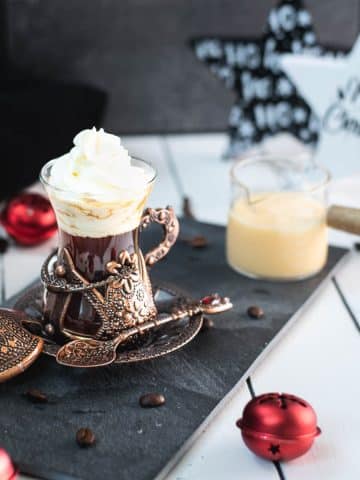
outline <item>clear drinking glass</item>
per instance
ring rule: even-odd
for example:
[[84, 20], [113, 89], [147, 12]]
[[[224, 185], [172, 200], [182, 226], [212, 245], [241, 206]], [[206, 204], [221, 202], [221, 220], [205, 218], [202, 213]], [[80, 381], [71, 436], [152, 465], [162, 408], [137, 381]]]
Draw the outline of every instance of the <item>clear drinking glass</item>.
[[235, 163], [231, 171], [232, 198], [228, 220], [226, 246], [228, 263], [236, 271], [250, 277], [274, 280], [295, 280], [309, 277], [320, 271], [326, 263], [328, 249], [326, 220], [327, 198], [327, 189], [330, 178], [329, 172], [308, 158], [298, 156], [293, 158], [283, 158], [277, 155], [258, 154], [243, 158]]

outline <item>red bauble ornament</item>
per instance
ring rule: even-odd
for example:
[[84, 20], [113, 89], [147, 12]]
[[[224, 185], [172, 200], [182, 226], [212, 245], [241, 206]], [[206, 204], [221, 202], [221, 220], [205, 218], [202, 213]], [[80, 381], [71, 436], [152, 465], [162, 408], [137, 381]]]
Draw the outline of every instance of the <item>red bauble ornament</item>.
[[242, 418], [235, 423], [241, 430], [244, 442], [253, 453], [269, 460], [289, 460], [302, 455], [308, 451], [312, 445], [314, 440], [321, 432], [317, 424], [316, 413], [309, 403], [302, 399], [291, 394], [269, 393], [254, 398], [245, 406]]
[[3, 480], [16, 480], [17, 476], [17, 472], [14, 466], [10, 457], [6, 451], [2, 449], [0, 449], [0, 479]]
[[0, 215], [0, 220], [7, 233], [20, 244], [25, 245], [36, 245], [48, 239], [54, 235], [57, 230], [55, 213], [46, 197], [37, 193], [23, 193], [10, 200]]

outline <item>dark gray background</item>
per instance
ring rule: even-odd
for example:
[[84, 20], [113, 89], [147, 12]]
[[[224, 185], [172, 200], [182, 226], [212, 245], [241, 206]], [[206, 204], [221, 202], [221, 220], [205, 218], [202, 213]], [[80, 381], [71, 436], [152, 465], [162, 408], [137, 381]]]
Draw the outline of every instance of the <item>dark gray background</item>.
[[[209, 34], [249, 36], [259, 34], [264, 27], [270, 7], [275, 4], [273, 0], [18, 0], [1, 0], [7, 8], [8, 44], [9, 56], [12, 62], [39, 75], [69, 81], [78, 81], [101, 87], [110, 94], [109, 105], [105, 121], [105, 127], [119, 133], [222, 130], [226, 127], [228, 111], [234, 97], [232, 92], [226, 90], [194, 56], [186, 44], [188, 37]], [[349, 47], [355, 39], [359, 30], [359, 0], [307, 0], [306, 5], [312, 13], [319, 39], [323, 43]]]

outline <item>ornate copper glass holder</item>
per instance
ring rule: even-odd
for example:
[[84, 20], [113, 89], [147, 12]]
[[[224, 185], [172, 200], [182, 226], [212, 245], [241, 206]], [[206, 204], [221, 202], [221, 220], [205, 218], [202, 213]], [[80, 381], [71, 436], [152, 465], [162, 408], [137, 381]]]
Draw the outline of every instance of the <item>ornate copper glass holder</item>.
[[[41, 270], [41, 279], [45, 288], [44, 305], [45, 331], [59, 342], [69, 339], [90, 338], [103, 341], [114, 338], [124, 329], [138, 326], [145, 322], [156, 318], [157, 313], [147, 268], [152, 266], [166, 255], [177, 239], [179, 228], [179, 224], [172, 207], [154, 209], [148, 208], [140, 220], [140, 224], [131, 234], [131, 241], [128, 237], [125, 243], [130, 245], [111, 249], [111, 255], [105, 254], [109, 249], [103, 246], [111, 240], [105, 239], [93, 239], [90, 247], [85, 256], [70, 243], [61, 242], [57, 254], [50, 255], [45, 261]], [[139, 232], [152, 223], [160, 224], [163, 229], [163, 239], [159, 244], [144, 255], [139, 246]], [[94, 253], [102, 245], [102, 253], [97, 252], [97, 267], [89, 267], [90, 263], [94, 264]]]
[[[28, 317], [20, 323], [40, 339], [43, 352], [55, 357], [58, 363], [73, 367], [91, 367], [107, 365], [113, 363], [126, 363], [150, 359], [164, 355], [180, 348], [194, 338], [201, 328], [203, 320], [202, 314], [216, 314], [227, 310], [232, 307], [229, 299], [215, 294], [196, 301], [178, 289], [163, 285], [152, 287], [147, 269], [166, 255], [178, 236], [179, 225], [172, 209], [148, 209], [142, 218], [140, 227], [144, 228], [152, 222], [162, 224], [164, 232], [163, 241], [144, 256], [139, 247], [136, 235], [134, 251], [123, 249], [100, 269], [100, 280], [90, 282], [79, 269], [69, 249], [63, 246], [48, 256], [41, 269], [41, 283], [26, 291], [14, 306]], [[74, 323], [69, 313], [69, 306], [75, 294], [79, 300], [78, 305], [85, 304], [92, 309], [93, 317], [92, 329], [87, 331], [74, 328]], [[48, 308], [48, 296], [52, 299], [50, 312]]]
[[[126, 250], [120, 251], [117, 260], [108, 262], [103, 280], [90, 283], [75, 267], [71, 254], [66, 248], [61, 248], [57, 254], [53, 253], [46, 259], [41, 270], [41, 282], [23, 295], [16, 303], [16, 308], [23, 311], [32, 317], [26, 326], [44, 340], [43, 352], [55, 357], [59, 364], [75, 367], [90, 367], [106, 365], [112, 363], [126, 363], [150, 359], [164, 355], [180, 348], [194, 338], [201, 328], [203, 320], [202, 313], [213, 314], [225, 311], [232, 307], [229, 299], [215, 294], [196, 301], [178, 289], [165, 285], [157, 285], [153, 291], [148, 275], [140, 270], [146, 267], [141, 251], [130, 253]], [[67, 328], [65, 322], [67, 310], [71, 297], [74, 293], [82, 295], [101, 319], [101, 324], [94, 335], [86, 335]], [[49, 323], [44, 314], [43, 303], [44, 292], [60, 296], [55, 303], [56, 311], [51, 313], [59, 320], [55, 323]]]
[[[44, 326], [44, 330], [51, 336], [57, 333], [71, 339], [93, 338], [99, 340], [107, 340], [115, 337], [125, 328], [133, 327], [153, 318], [158, 314], [153, 300], [151, 286], [148, 277], [143, 282], [140, 272], [140, 259], [136, 253], [129, 254], [127, 250], [120, 251], [118, 262], [114, 261], [109, 262], [106, 267], [107, 278], [97, 282], [89, 282], [75, 267], [71, 255], [65, 247], [57, 255], [51, 254], [44, 263], [41, 272], [41, 279], [47, 291], [60, 295], [60, 300], [56, 304], [58, 320], [57, 327], [49, 323]], [[67, 329], [64, 322], [70, 298], [75, 293], [83, 295], [95, 310], [101, 320], [101, 325], [95, 334], [87, 336]]]

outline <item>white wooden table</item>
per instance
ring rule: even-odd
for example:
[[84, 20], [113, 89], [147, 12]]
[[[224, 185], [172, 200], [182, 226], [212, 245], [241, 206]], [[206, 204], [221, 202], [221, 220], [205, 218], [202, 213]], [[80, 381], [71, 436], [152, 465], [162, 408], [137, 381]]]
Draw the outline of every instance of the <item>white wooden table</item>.
[[[245, 376], [218, 406], [175, 458], [158, 477], [173, 480], [251, 479], [258, 480], [285, 479], [289, 480], [336, 479], [356, 480], [360, 478], [360, 457], [357, 452], [358, 446], [360, 383], [357, 376], [357, 368], [360, 363], [360, 334], [341, 300], [333, 282], [329, 278], [298, 314], [277, 345], [258, 360], [251, 372], [251, 382], [256, 394], [272, 391], [285, 391], [303, 396], [315, 407], [323, 433], [316, 441], [311, 451], [301, 458], [281, 465], [281, 472], [273, 464], [255, 457], [243, 444], [235, 422], [251, 397]], [[159, 170], [158, 181], [149, 203], [153, 206], [173, 205], [180, 214], [182, 198], [185, 194], [191, 198], [195, 216], [202, 221], [225, 225], [230, 193], [228, 176], [230, 164], [222, 161], [221, 156], [226, 144], [226, 136], [222, 134], [125, 137], [124, 143], [132, 154], [152, 161]], [[12, 247], [5, 258], [7, 296], [11, 296], [37, 277], [43, 258], [57, 242], [55, 238], [43, 245], [32, 249]], [[352, 310], [360, 321], [360, 253], [352, 251], [337, 269], [335, 276]], [[359, 175], [333, 181], [330, 198], [331, 202], [360, 207], [360, 168]], [[331, 244], [351, 247], [358, 238], [344, 233], [330, 232]], [[285, 150], [290, 146], [287, 137], [271, 141], [267, 148], [273, 150]], [[22, 268], [22, 277], [18, 276], [19, 264]]]

